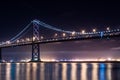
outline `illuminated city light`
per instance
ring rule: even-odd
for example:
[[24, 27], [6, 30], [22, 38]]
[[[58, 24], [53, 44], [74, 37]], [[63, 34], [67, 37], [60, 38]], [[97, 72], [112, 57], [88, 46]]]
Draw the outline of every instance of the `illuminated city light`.
[[[110, 61], [120, 61], [119, 57], [118, 59], [107, 58], [95, 59], [86, 59], [88, 58], [84, 59], [78, 59], [80, 58], [76, 59], [78, 58], [74, 59], [61, 59], [57, 60], [59, 59], [53, 59], [55, 58], [51, 59], [47, 58], [49, 59], [41, 59], [41, 61], [50, 62], [55, 62], [68, 61], [68, 62], [71, 61], [79, 62], [90, 61], [94, 61], [98, 62], [101, 61], [99, 62], [103, 61], [101, 62]], [[32, 60], [28, 58], [27, 58], [25, 59], [21, 59], [20, 62], [28, 62]], [[10, 59], [12, 60], [8, 61], [3, 60], [3, 62], [14, 62], [14, 60]], [[37, 60], [36, 58], [35, 60]]]
[[109, 58], [106, 60], [110, 60], [109, 61], [113, 59]]
[[120, 59], [116, 59], [116, 61], [120, 61]]
[[20, 60], [20, 62], [28, 62], [32, 59], [26, 59], [28, 58]]

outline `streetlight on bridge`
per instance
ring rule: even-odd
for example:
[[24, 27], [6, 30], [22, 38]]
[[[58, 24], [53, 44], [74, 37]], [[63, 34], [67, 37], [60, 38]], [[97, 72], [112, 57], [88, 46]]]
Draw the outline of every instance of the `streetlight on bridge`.
[[25, 42], [25, 40], [23, 39], [20, 40], [23, 42]]
[[56, 32], [54, 35], [55, 39], [58, 35]]
[[41, 35], [40, 39], [44, 39], [43, 35], [42, 37]]
[[82, 30], [82, 34], [85, 34], [85, 30]]
[[35, 41], [35, 37], [33, 35], [33, 41]]
[[110, 31], [110, 27], [107, 27], [107, 31]]
[[26, 38], [26, 41], [30, 41], [30, 38]]
[[72, 36], [75, 36], [75, 31], [73, 31], [72, 34]]
[[96, 29], [93, 29], [94, 34], [96, 31]]
[[10, 44], [11, 42], [10, 41], [6, 41], [6, 44]]
[[18, 43], [21, 41], [17, 40], [17, 44]]
[[63, 33], [62, 36], [65, 37], [66, 35], [67, 34]]

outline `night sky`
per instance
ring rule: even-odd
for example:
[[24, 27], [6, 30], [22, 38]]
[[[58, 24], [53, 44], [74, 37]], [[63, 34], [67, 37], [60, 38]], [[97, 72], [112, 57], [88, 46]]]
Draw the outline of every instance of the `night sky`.
[[[63, 0], [58, 1], [54, 0], [43, 1], [39, 0], [41, 1], [23, 1], [25, 2], [19, 1], [8, 1], [0, 2], [0, 41], [4, 41], [8, 40], [14, 36], [18, 33], [28, 24], [34, 19], [37, 19], [54, 26], [58, 28], [61, 28], [66, 30], [77, 31], [82, 31], [80, 30], [84, 29], [87, 31], [92, 31], [93, 28], [96, 28], [98, 30], [104, 30], [108, 27], [110, 27], [110, 29], [119, 28], [120, 28], [120, 7], [119, 2], [103, 1], [102, 0], [98, 1], [76, 1], [68, 0], [70, 1], [61, 1]], [[119, 47], [120, 42], [120, 38], [117, 38], [108, 40], [107, 39], [101, 40], [95, 40], [75, 41], [71, 42], [57, 43], [47, 44], [41, 45], [41, 57], [44, 58], [66, 59], [83, 58], [99, 58], [103, 57], [107, 58], [109, 57], [116, 58], [120, 58], [120, 45]], [[6, 49], [3, 49], [3, 58], [7, 60], [8, 59], [12, 59], [12, 58], [17, 60], [21, 59], [30, 58], [31, 56], [31, 46], [27, 46], [23, 47], [18, 47]], [[48, 32], [44, 34], [48, 35]]]

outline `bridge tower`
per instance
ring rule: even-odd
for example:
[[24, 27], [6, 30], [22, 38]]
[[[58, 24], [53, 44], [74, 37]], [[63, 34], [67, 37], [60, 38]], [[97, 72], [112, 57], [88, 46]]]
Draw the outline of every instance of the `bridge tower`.
[[36, 61], [40, 61], [40, 48], [38, 43], [35, 42], [39, 41], [39, 26], [35, 23], [33, 21], [33, 32], [32, 45], [32, 57], [31, 61], [34, 61], [32, 62]]

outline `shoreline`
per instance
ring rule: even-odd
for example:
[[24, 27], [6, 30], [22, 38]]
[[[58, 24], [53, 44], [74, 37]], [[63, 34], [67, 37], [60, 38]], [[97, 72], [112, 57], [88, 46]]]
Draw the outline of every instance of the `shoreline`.
[[30, 61], [28, 62], [0, 62], [1, 63], [120, 63], [120, 61]]

